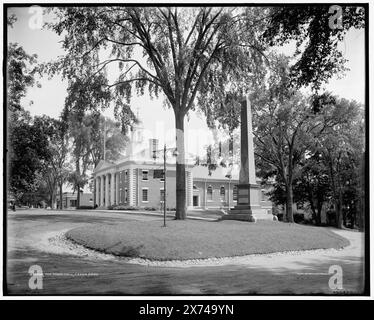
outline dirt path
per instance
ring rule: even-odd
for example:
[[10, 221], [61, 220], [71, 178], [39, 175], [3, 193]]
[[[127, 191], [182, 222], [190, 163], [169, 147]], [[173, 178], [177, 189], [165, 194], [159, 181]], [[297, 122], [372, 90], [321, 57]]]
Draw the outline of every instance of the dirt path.
[[[146, 263], [141, 265], [108, 255], [94, 254], [78, 250], [82, 248], [67, 248], [58, 244], [48, 243], [48, 239], [60, 234], [64, 231], [78, 226], [99, 223], [116, 223], [134, 219], [144, 221], [158, 219], [160, 217], [125, 214], [85, 212], [70, 212], [58, 213], [39, 210], [9, 214], [8, 227], [8, 288], [10, 294], [114, 294], [137, 295], [206, 295], [297, 294], [359, 294], [363, 288], [363, 233], [342, 230], [333, 231], [350, 240], [351, 245], [341, 250], [322, 250], [284, 254], [259, 255], [207, 261], [189, 264], [183, 263], [166, 264], [161, 267]], [[43, 289], [37, 291], [28, 289], [28, 268], [34, 264], [40, 265], [44, 271]], [[334, 291], [330, 289], [328, 283], [331, 276], [328, 269], [334, 265], [341, 266], [343, 274], [343, 290]]]

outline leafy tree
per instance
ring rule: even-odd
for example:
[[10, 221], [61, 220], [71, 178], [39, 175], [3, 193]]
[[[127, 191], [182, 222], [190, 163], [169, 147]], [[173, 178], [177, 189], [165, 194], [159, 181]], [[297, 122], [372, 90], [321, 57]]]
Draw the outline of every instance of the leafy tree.
[[[323, 126], [323, 130], [317, 138], [315, 147], [322, 156], [322, 160], [327, 170], [331, 187], [333, 200], [335, 204], [337, 225], [340, 229], [343, 225], [344, 216], [343, 210], [345, 195], [347, 196], [346, 202], [351, 202], [350, 207], [356, 209], [359, 196], [361, 174], [359, 173], [361, 160], [364, 153], [364, 127], [363, 108], [356, 102], [334, 97], [334, 102], [327, 106], [324, 106], [321, 112], [322, 118], [321, 122]], [[352, 187], [355, 191], [352, 194]]]
[[[22, 46], [20, 46], [16, 43], [9, 43], [7, 51], [7, 64], [8, 92], [7, 90], [8, 112], [11, 114], [22, 109], [21, 101], [25, 96], [28, 88], [35, 84], [35, 76], [38, 72], [37, 59], [37, 55], [30, 55], [26, 53]], [[38, 82], [37, 86], [41, 86]]]
[[[90, 149], [92, 162], [94, 167], [98, 166], [99, 161], [103, 159], [113, 161], [119, 160], [128, 142], [128, 138], [122, 132], [120, 123], [104, 117], [99, 114], [89, 114], [85, 116], [84, 123], [85, 126], [90, 129], [90, 143], [91, 141]], [[104, 148], [105, 150], [105, 158], [104, 156]], [[105, 141], [105, 149], [104, 146], [104, 139]]]
[[9, 163], [9, 186], [10, 190], [18, 201], [24, 193], [29, 193], [35, 191], [37, 187], [37, 173], [42, 169], [43, 161], [49, 157], [48, 148], [48, 140], [42, 129], [37, 123], [35, 124], [29, 113], [25, 111], [20, 111], [17, 121], [13, 121], [11, 132], [9, 138], [9, 143], [12, 151], [9, 155], [8, 159]]
[[269, 61], [270, 71], [266, 78], [269, 79], [256, 87], [251, 96], [251, 99], [254, 107], [253, 114], [253, 129], [255, 148], [255, 154], [258, 158], [258, 163], [263, 171], [268, 171], [267, 177], [276, 173], [278, 181], [282, 183], [286, 194], [286, 215], [284, 221], [293, 222], [293, 213], [292, 208], [293, 202], [293, 186], [294, 180], [300, 173], [301, 163], [304, 158], [317, 126], [315, 122], [315, 115], [312, 108], [312, 99], [304, 97], [302, 94], [292, 88], [289, 84], [291, 80], [288, 67], [289, 61], [285, 56], [277, 55], [273, 55]]
[[71, 113], [68, 118], [69, 130], [69, 135], [72, 141], [72, 148], [71, 152], [72, 160], [74, 171], [70, 172], [68, 180], [73, 186], [74, 193], [77, 190], [77, 207], [81, 206], [80, 205], [80, 195], [84, 187], [88, 182], [88, 177], [87, 173], [90, 168], [92, 164], [91, 155], [91, 135], [90, 137], [91, 128], [85, 125], [84, 118], [80, 119], [80, 115], [75, 114]]
[[[309, 137], [308, 131], [316, 130], [310, 121], [318, 110], [319, 106], [325, 99], [324, 95], [318, 96], [316, 91], [334, 75], [346, 70], [344, 66], [345, 60], [342, 54], [338, 49], [338, 43], [343, 40], [345, 35], [350, 28], [363, 28], [365, 24], [365, 12], [363, 8], [342, 6], [342, 27], [334, 28], [329, 23], [334, 18], [329, 6], [289, 6], [285, 7], [271, 7], [266, 10], [265, 23], [265, 30], [259, 38], [264, 47], [280, 47], [291, 42], [295, 43], [296, 50], [292, 60], [280, 59], [271, 53], [266, 52], [268, 65], [272, 75], [267, 77], [268, 71], [257, 70], [255, 79], [242, 75], [246, 82], [252, 84], [251, 95], [254, 107], [257, 112], [254, 117], [255, 130], [261, 129], [255, 140], [257, 149], [257, 158], [256, 163], [261, 166], [260, 171], [267, 177], [275, 174], [279, 183], [275, 185], [273, 195], [282, 204], [286, 192], [287, 211], [288, 221], [292, 220], [292, 188], [294, 176], [294, 169], [301, 168], [298, 163], [307, 150], [304, 146], [300, 151], [295, 141], [308, 142], [295, 137]], [[215, 126], [215, 121], [228, 125], [233, 124], [233, 118], [238, 119], [240, 110], [238, 106], [242, 98], [240, 90], [231, 92], [221, 87], [220, 91], [223, 96], [222, 103], [202, 97], [214, 107], [205, 109], [209, 126]], [[295, 89], [310, 85], [316, 94], [311, 101], [312, 109], [303, 103], [300, 111], [294, 108], [289, 112], [285, 105], [294, 99], [295, 104]], [[269, 107], [273, 101], [277, 106], [285, 103], [283, 113], [276, 112], [273, 118], [266, 106], [264, 111], [264, 101]], [[278, 119], [278, 129], [271, 132], [265, 126], [276, 128], [275, 123], [270, 124], [268, 119]], [[268, 101], [260, 97], [263, 92], [267, 93]], [[265, 140], [259, 140], [264, 133], [269, 137]], [[266, 147], [277, 146], [272, 150]], [[216, 85], [213, 77], [210, 81]], [[286, 130], [287, 125], [292, 126]], [[258, 121], [263, 121], [262, 126]], [[285, 138], [288, 143], [283, 143]], [[286, 159], [281, 160], [285, 155]]]
[[[29, 55], [21, 46], [16, 43], [9, 43], [7, 48], [6, 59], [7, 95], [7, 106], [6, 106], [8, 125], [7, 129], [7, 156], [9, 172], [8, 179], [8, 186], [11, 193], [15, 196], [16, 200], [22, 200], [22, 196], [34, 191], [37, 187], [37, 178], [36, 174], [41, 165], [40, 159], [45, 156], [44, 147], [47, 143], [40, 134], [39, 129], [33, 125], [32, 117], [22, 106], [22, 100], [25, 96], [28, 88], [37, 83], [35, 79], [36, 75], [39, 71], [36, 55]], [[7, 18], [7, 24], [12, 27], [17, 18], [13, 15]]]
[[[104, 159], [104, 134], [105, 140], [106, 160], [116, 161], [121, 157], [121, 153], [124, 149], [128, 141], [127, 137], [123, 135], [120, 127], [120, 123], [105, 118], [98, 113], [90, 113], [82, 116], [74, 110], [71, 112], [66, 111], [69, 105], [66, 105], [63, 114], [63, 120], [68, 129], [68, 136], [71, 140], [72, 152], [71, 152], [74, 170], [69, 171], [68, 180], [73, 186], [74, 191], [82, 190], [89, 181], [88, 172], [98, 165], [99, 161]], [[80, 206], [80, 191], [77, 194], [77, 205]]]
[[329, 176], [327, 170], [322, 161], [322, 154], [317, 153], [307, 158], [304, 162], [301, 173], [298, 179], [297, 178], [294, 184], [295, 203], [308, 203], [312, 213], [312, 219], [317, 225], [321, 225], [321, 217], [323, 205], [325, 203], [331, 198], [331, 190], [329, 182]]
[[[312, 85], [313, 90], [319, 90], [321, 85], [329, 80], [333, 75], [338, 74], [345, 70], [344, 64], [346, 60], [343, 55], [338, 49], [338, 43], [343, 40], [348, 30], [352, 28], [359, 29], [365, 27], [365, 8], [357, 6], [356, 7], [344, 5], [340, 6], [341, 10], [341, 20], [337, 15], [337, 19], [333, 16], [340, 13], [335, 10], [330, 10], [331, 5], [297, 6], [271, 7], [268, 17], [268, 26], [266, 30], [261, 36], [264, 41], [272, 46], [281, 46], [292, 41], [295, 43], [296, 50], [294, 57], [294, 61], [290, 69], [292, 84], [298, 88], [304, 86]], [[341, 21], [341, 28], [339, 24]]]
[[[135, 117], [129, 106], [134, 89], [139, 94], [144, 94], [146, 87], [152, 97], [162, 92], [166, 98], [166, 104], [172, 108], [175, 114], [176, 136], [178, 152], [177, 163], [177, 202], [176, 219], [184, 219], [186, 198], [185, 187], [184, 120], [187, 113], [199, 106], [207, 116], [208, 124], [214, 121], [214, 107], [224, 104], [228, 95], [244, 96], [252, 85], [264, 80], [259, 75], [264, 59], [263, 53], [268, 45], [281, 45], [290, 40], [296, 40], [297, 48], [306, 48], [297, 52], [296, 61], [291, 70], [293, 82], [298, 86], [312, 84], [316, 88], [342, 67], [343, 60], [337, 49], [337, 40], [341, 40], [350, 27], [363, 27], [364, 11], [344, 7], [344, 18], [343, 29], [328, 29], [328, 7], [295, 7], [280, 8], [170, 8], [101, 7], [97, 8], [59, 8], [54, 11], [58, 20], [49, 26], [60, 35], [66, 34], [62, 45], [68, 54], [50, 70], [63, 70], [63, 75], [78, 87], [72, 98], [83, 102], [78, 104], [84, 110], [96, 110], [101, 106], [105, 108], [110, 101], [114, 101], [116, 118], [121, 121], [124, 129], [134, 121]], [[119, 75], [115, 81], [109, 78], [107, 71], [117, 64]]]
[[45, 178], [42, 172], [38, 171], [36, 174], [35, 181], [35, 188], [31, 191], [33, 192], [25, 192], [21, 193], [17, 200], [21, 204], [22, 204], [26, 205], [30, 207], [32, 206], [37, 207], [43, 204], [46, 204], [50, 202], [50, 192], [47, 185]]
[[[361, 183], [362, 176], [360, 173], [363, 154], [364, 128], [363, 124], [362, 107], [354, 101], [350, 101], [332, 96], [329, 92], [312, 98], [309, 126], [302, 128], [302, 134], [294, 154], [299, 155], [295, 163], [292, 186], [289, 190], [293, 190], [293, 202], [308, 202], [316, 224], [321, 224], [321, 214], [323, 202], [332, 200], [335, 206], [337, 226], [341, 228], [343, 224], [348, 226], [347, 220], [351, 221], [352, 227], [358, 214], [359, 202], [362, 190]], [[282, 205], [288, 203], [286, 184], [279, 167], [276, 166], [277, 160], [276, 150], [272, 150], [272, 145], [279, 145], [283, 135], [278, 132], [269, 139], [269, 133], [273, 132], [269, 123], [262, 120], [263, 129], [255, 131], [256, 154], [259, 158], [258, 165], [261, 169], [260, 174], [263, 178], [276, 177], [274, 188], [271, 194], [271, 199], [275, 204]], [[285, 148], [279, 155], [287, 156], [289, 148]], [[305, 115], [303, 108], [294, 110], [301, 115]], [[299, 117], [294, 113], [290, 113], [290, 117], [297, 119]], [[289, 128], [289, 125], [281, 125], [285, 128]], [[260, 115], [264, 115], [263, 107]]]
[[344, 208], [342, 213], [343, 217], [343, 226], [353, 228], [356, 226], [361, 227], [359, 221], [361, 213], [359, 212], [360, 208], [361, 192], [362, 194], [361, 179], [363, 178], [360, 172], [360, 155], [351, 155], [350, 161], [346, 163], [346, 169], [344, 177], [345, 184], [344, 189], [343, 200], [342, 207]]
[[285, 188], [286, 194], [286, 215], [285, 220], [289, 222], [293, 222], [293, 214], [292, 210], [293, 200], [293, 185], [295, 177], [299, 174], [301, 163], [309, 146], [309, 140], [315, 125], [312, 120], [313, 116], [310, 110], [310, 102], [299, 94], [296, 94], [289, 99], [278, 105], [274, 101], [269, 103], [266, 111], [262, 107], [262, 113], [256, 117], [258, 119], [255, 134], [256, 155], [271, 167], [271, 172], [275, 168]]
[[60, 119], [56, 119], [44, 115], [34, 117], [34, 125], [38, 126], [47, 140], [48, 144], [46, 152], [46, 157], [42, 159], [42, 173], [49, 190], [50, 197], [49, 201], [52, 208], [56, 208], [56, 202], [57, 188], [59, 188], [60, 198], [62, 200], [62, 188], [68, 177], [70, 169], [68, 161], [69, 151], [69, 145], [68, 128], [67, 124]]
[[[224, 97], [219, 89], [225, 87], [232, 92], [245, 90], [246, 84], [241, 75], [250, 73], [261, 64], [263, 47], [257, 40], [257, 34], [263, 31], [263, 18], [266, 10], [259, 8], [210, 8], [111, 7], [77, 8], [59, 8], [54, 10], [58, 22], [50, 24], [51, 28], [60, 35], [64, 34], [63, 47], [67, 52], [64, 58], [49, 69], [53, 72], [62, 70], [64, 76], [77, 85], [82, 94], [72, 95], [72, 99], [83, 101], [78, 104], [82, 110], [96, 110], [100, 106], [107, 107], [110, 100], [114, 102], [116, 119], [120, 120], [125, 130], [136, 118], [129, 106], [134, 89], [139, 94], [144, 94], [146, 87], [152, 98], [163, 92], [166, 104], [172, 108], [175, 116], [176, 142], [178, 152], [176, 170], [176, 219], [185, 219], [186, 215], [184, 124], [186, 114], [195, 109], [197, 100], [201, 108], [208, 112], [207, 102]], [[118, 78], [113, 82], [106, 71], [114, 65], [118, 67]], [[236, 83], [234, 87], [228, 88], [228, 84]]]

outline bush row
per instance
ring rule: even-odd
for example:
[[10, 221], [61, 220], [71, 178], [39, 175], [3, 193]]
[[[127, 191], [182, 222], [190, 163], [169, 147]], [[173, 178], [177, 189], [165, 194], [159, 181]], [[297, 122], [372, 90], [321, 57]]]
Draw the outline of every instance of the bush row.
[[[111, 210], [118, 210], [137, 211], [142, 210], [149, 211], [157, 211], [161, 210], [161, 208], [153, 207], [143, 207], [124, 205], [111, 205], [106, 209]], [[175, 208], [167, 208], [167, 211], [175, 211]]]
[[80, 206], [76, 209], [81, 210], [94, 209], [93, 206], [85, 205], [81, 205], [83, 206]]

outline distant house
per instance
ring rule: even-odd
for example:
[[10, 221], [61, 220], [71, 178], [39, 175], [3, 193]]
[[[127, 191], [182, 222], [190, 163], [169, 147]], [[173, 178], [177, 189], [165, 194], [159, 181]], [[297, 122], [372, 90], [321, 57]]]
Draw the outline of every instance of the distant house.
[[[77, 207], [77, 194], [78, 193], [64, 192], [62, 196], [62, 209], [72, 209]], [[80, 197], [80, 206], [84, 206], [87, 207], [89, 206], [94, 207], [94, 201], [93, 194], [91, 193], [85, 193], [81, 192]], [[57, 198], [57, 207], [60, 208], [60, 196], [58, 193]]]

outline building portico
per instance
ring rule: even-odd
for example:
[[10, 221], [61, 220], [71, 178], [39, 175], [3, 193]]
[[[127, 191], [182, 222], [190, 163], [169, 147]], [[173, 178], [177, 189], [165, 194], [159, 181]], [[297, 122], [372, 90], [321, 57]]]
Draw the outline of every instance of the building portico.
[[[95, 204], [100, 208], [107, 208], [108, 206], [119, 205], [143, 207], [158, 207], [161, 205], [164, 186], [163, 181], [164, 181], [163, 170], [161, 170], [162, 164], [154, 161], [144, 161], [140, 162], [133, 160], [127, 160], [117, 163], [102, 160], [94, 170], [94, 186], [96, 187], [95, 194], [97, 199]], [[174, 163], [168, 163], [166, 173], [168, 208], [175, 208], [175, 187], [176, 169]], [[191, 172], [192, 166], [186, 165], [186, 177], [187, 206], [192, 208], [192, 176]]]

